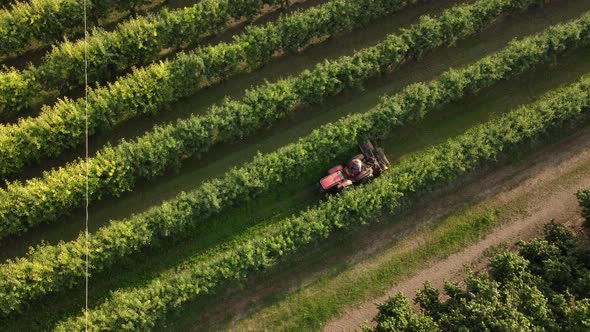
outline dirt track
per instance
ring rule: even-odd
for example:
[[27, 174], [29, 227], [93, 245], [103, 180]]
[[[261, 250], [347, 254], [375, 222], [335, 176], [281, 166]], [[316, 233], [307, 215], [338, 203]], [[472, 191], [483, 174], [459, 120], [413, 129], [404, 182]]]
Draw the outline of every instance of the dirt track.
[[518, 200], [526, 210], [526, 216], [516, 218], [475, 244], [441, 261], [435, 262], [416, 275], [392, 288], [383, 296], [373, 299], [351, 309], [325, 327], [325, 331], [351, 331], [357, 329], [365, 321], [370, 321], [377, 312], [375, 303], [380, 303], [395, 293], [402, 292], [411, 298], [415, 296], [415, 289], [420, 288], [425, 281], [430, 281], [437, 287], [441, 286], [444, 280], [460, 280], [466, 266], [480, 261], [486, 250], [503, 242], [511, 243], [519, 239], [526, 239], [538, 235], [544, 223], [552, 219], [569, 226], [576, 227], [581, 223], [580, 209], [573, 193], [579, 188], [590, 187], [590, 130], [585, 130], [575, 137], [541, 151], [521, 162], [501, 169], [466, 187], [459, 196], [472, 195], [485, 197], [486, 205], [499, 207]]

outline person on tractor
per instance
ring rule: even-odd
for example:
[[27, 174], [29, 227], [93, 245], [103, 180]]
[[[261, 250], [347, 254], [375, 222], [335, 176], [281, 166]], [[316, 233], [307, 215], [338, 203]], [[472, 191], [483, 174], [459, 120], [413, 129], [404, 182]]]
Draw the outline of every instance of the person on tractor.
[[349, 174], [350, 176], [355, 177], [362, 172], [362, 161], [358, 159], [353, 159], [349, 168]]

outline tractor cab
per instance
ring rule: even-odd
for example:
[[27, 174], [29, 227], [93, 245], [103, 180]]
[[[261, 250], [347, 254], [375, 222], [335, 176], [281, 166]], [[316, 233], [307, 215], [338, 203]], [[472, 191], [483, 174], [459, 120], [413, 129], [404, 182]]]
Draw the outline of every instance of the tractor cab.
[[390, 167], [389, 161], [381, 148], [375, 148], [368, 139], [365, 143], [359, 146], [362, 153], [351, 158], [346, 164], [335, 166], [328, 170], [327, 175], [321, 179], [319, 183], [320, 191], [331, 193], [341, 193], [351, 186], [365, 183], [379, 175]]

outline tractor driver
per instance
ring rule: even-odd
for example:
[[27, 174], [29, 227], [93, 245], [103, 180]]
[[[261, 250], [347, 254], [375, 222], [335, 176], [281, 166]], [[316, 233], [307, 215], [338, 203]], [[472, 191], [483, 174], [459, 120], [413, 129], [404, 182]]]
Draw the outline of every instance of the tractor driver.
[[352, 164], [350, 166], [350, 172], [351, 176], [357, 176], [362, 170], [362, 164], [361, 160], [357, 159], [353, 159], [352, 162]]

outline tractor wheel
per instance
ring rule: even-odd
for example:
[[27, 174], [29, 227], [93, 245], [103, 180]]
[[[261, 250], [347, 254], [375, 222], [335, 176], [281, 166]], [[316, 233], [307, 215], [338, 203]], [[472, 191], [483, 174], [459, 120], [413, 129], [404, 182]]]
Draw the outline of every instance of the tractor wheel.
[[346, 186], [341, 188], [340, 188], [336, 190], [336, 194], [343, 194], [348, 188], [348, 186]]

